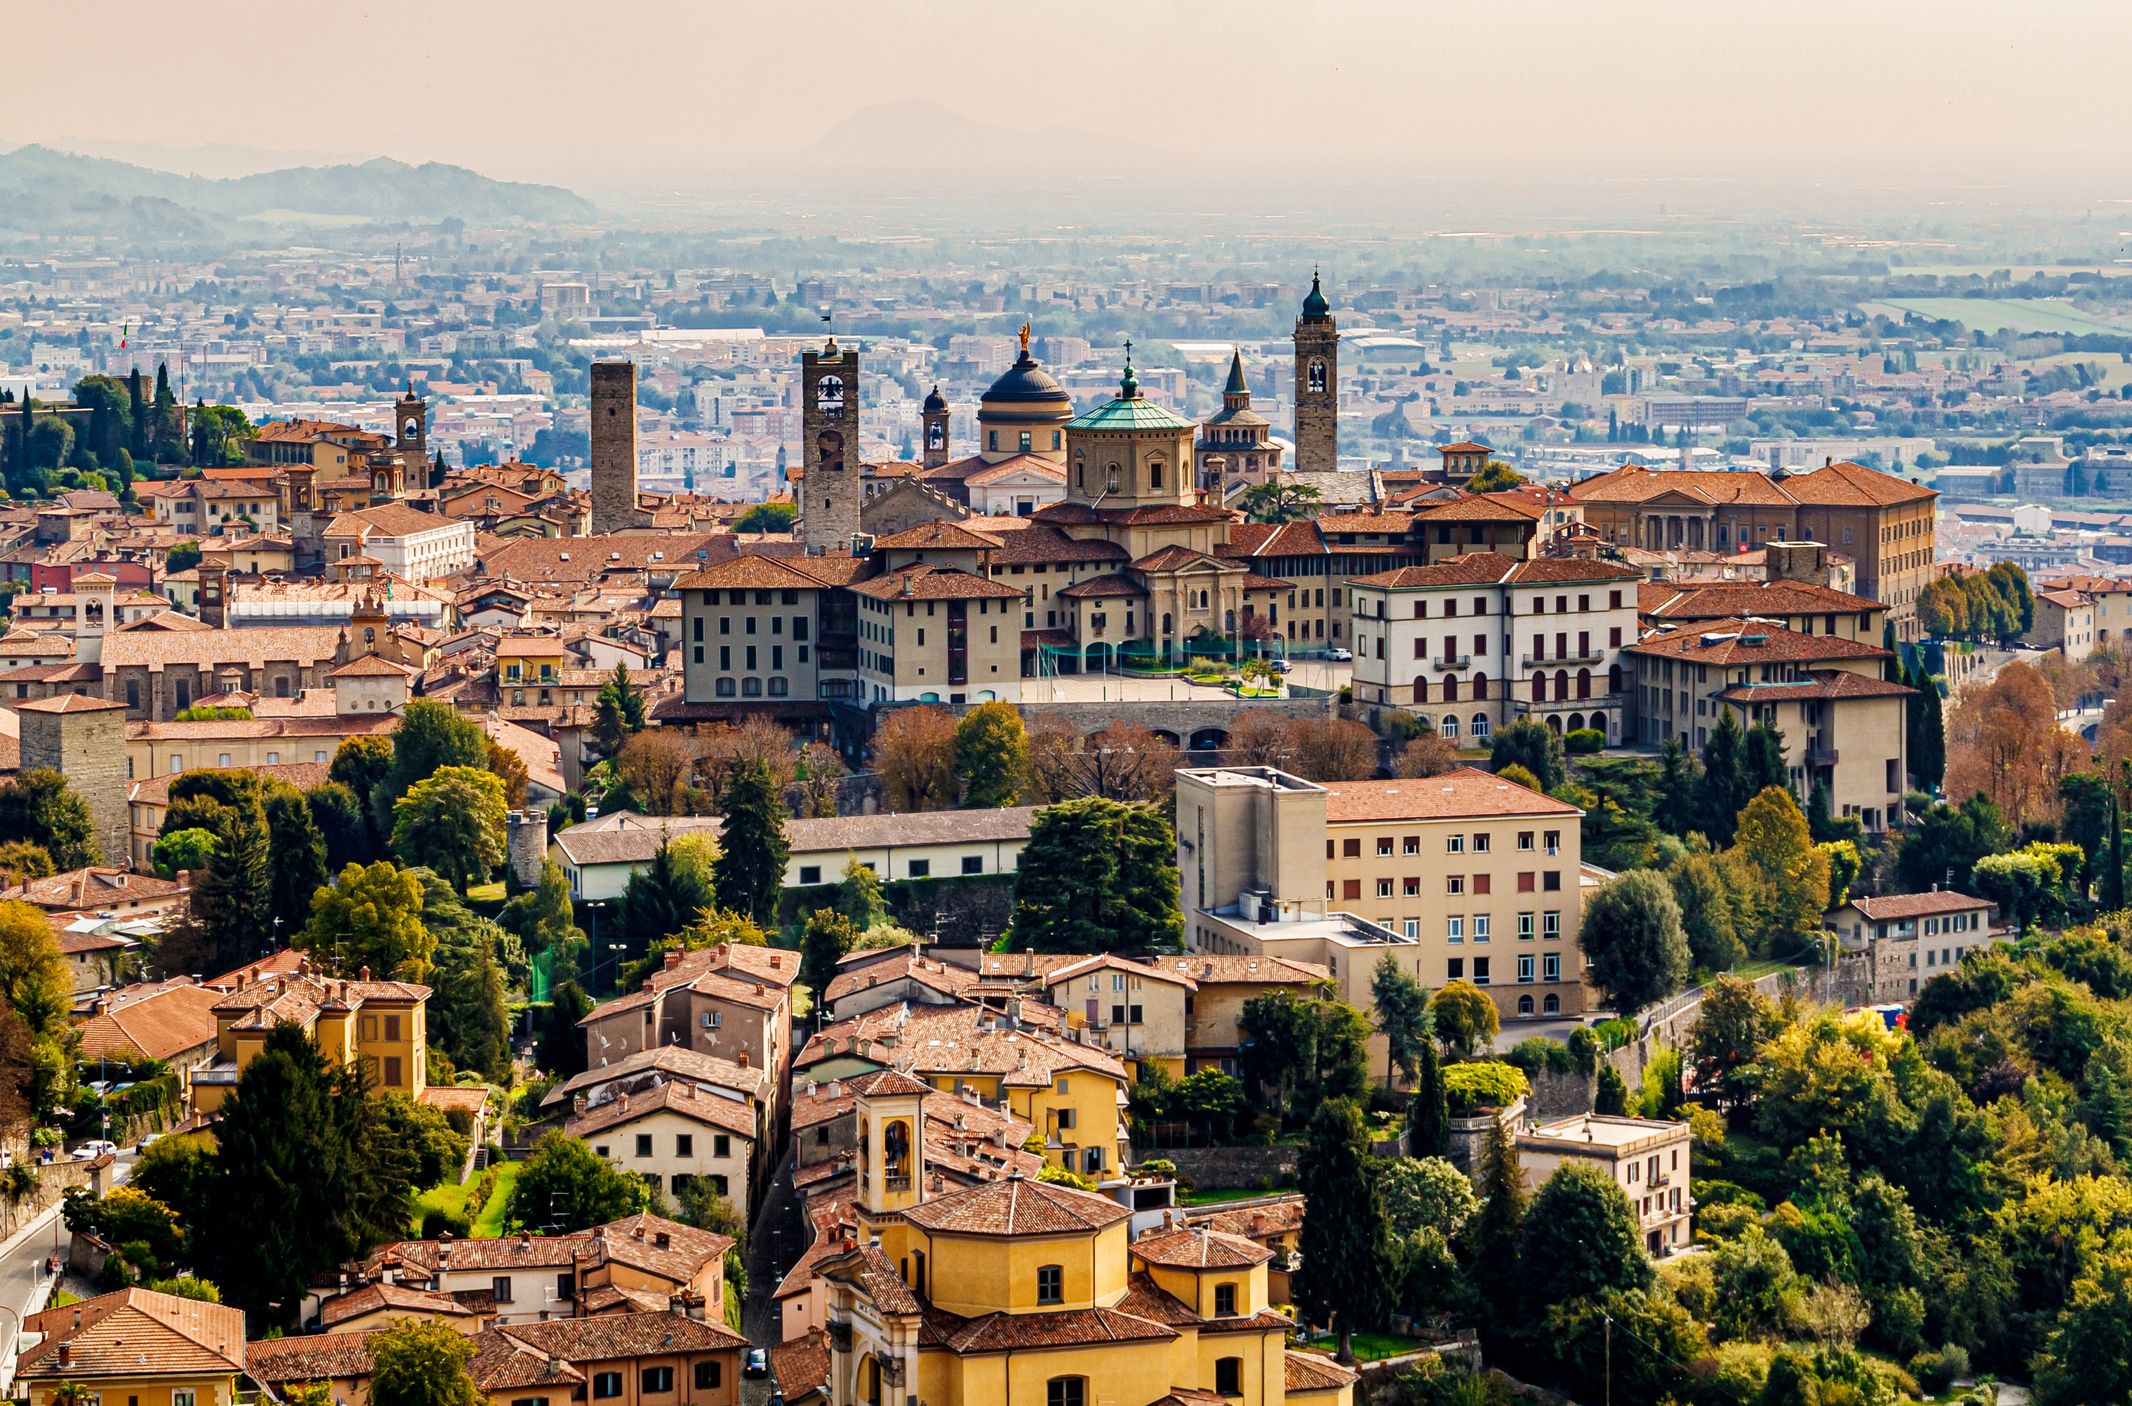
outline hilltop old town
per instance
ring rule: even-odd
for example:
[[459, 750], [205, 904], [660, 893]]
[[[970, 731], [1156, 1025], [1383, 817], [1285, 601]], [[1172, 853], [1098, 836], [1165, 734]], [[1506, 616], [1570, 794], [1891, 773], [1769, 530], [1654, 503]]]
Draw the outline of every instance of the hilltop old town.
[[[1024, 112], [964, 123], [924, 104], [823, 109], [817, 184], [656, 174], [564, 187], [322, 153], [379, 144], [307, 123], [265, 148], [107, 140], [0, 154], [0, 1323], [0, 1396], [37, 1406], [2132, 1406], [2132, 282], [2105, 194], [1928, 198], [1908, 187], [1565, 184], [1544, 199], [1454, 174], [1425, 194], [1355, 186], [1228, 96], [1199, 116], [1257, 175], [1182, 171], [1187, 143], [1117, 140], [1115, 172]], [[545, 73], [436, 125], [548, 132]], [[288, 73], [303, 36], [214, 63], [244, 85]], [[934, 143], [980, 175], [930, 188], [900, 173]], [[1481, 51], [1443, 50], [1427, 103], [1449, 109]], [[362, 107], [392, 92], [327, 80], [281, 101]], [[1296, 59], [1374, 48], [1346, 16]], [[1323, 190], [1308, 215], [1265, 172]]]

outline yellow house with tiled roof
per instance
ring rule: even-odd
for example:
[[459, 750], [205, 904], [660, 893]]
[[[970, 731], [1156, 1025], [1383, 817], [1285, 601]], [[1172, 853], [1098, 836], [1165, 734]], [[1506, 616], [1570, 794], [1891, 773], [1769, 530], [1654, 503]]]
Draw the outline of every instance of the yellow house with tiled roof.
[[892, 1075], [874, 1081], [858, 1100], [856, 1242], [818, 1266], [827, 1287], [828, 1397], [833, 1406], [888, 1406], [914, 1397], [937, 1406], [1145, 1406], [1170, 1400], [1256, 1406], [1351, 1406], [1354, 1374], [1327, 1358], [1285, 1349], [1291, 1321], [1268, 1302], [1267, 1251], [1238, 1236], [1166, 1227], [1131, 1240], [1129, 1209], [1105, 1197], [1014, 1175], [952, 1191], [928, 1172], [924, 1142], [916, 1136], [928, 1087], [916, 1079]]
[[208, 1115], [222, 1108], [246, 1065], [259, 1054], [276, 1025], [293, 1024], [305, 1031], [331, 1068], [364, 1062], [377, 1092], [402, 1092], [419, 1101], [426, 1089], [426, 1005], [431, 989], [414, 983], [372, 980], [367, 967], [355, 980], [316, 976], [304, 958], [295, 973], [246, 981], [212, 1006], [217, 1023], [217, 1056], [193, 1074], [194, 1110]]
[[24, 1333], [42, 1337], [16, 1360], [16, 1390], [35, 1406], [52, 1406], [63, 1383], [74, 1383], [88, 1390], [88, 1401], [135, 1406], [233, 1406], [238, 1378], [245, 1370], [245, 1323], [241, 1310], [138, 1288], [131, 1288], [31, 1315], [20, 1324]]

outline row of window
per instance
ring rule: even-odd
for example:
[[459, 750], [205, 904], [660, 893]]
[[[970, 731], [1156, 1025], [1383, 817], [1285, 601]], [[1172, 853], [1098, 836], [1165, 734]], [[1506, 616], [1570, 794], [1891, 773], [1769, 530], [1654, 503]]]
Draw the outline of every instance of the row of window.
[[[1414, 599], [1412, 619], [1430, 619], [1429, 597], [1421, 596]], [[1458, 598], [1453, 597], [1442, 598], [1441, 618], [1457, 618], [1460, 614]], [[1487, 596], [1475, 596], [1468, 614], [1475, 616], [1490, 615], [1490, 602]], [[1375, 605], [1370, 617], [1380, 619], [1391, 618], [1386, 611], [1386, 599], [1377, 598], [1372, 602], [1366, 599], [1364, 603]], [[1549, 613], [1545, 596], [1534, 596], [1528, 614], [1541, 615]], [[1623, 592], [1617, 589], [1609, 592], [1608, 609], [1618, 610], [1623, 608]], [[1581, 593], [1576, 596], [1576, 612], [1583, 613], [1592, 610], [1590, 595]], [[1568, 595], [1557, 595], [1553, 614], [1569, 614]], [[1511, 609], [1505, 612], [1515, 614], [1515, 598], [1508, 602]]]
[[[1543, 954], [1537, 966], [1538, 980], [1553, 983], [1561, 981], [1560, 957], [1556, 954]], [[1492, 981], [1492, 958], [1485, 956], [1477, 956], [1472, 959], [1471, 982], [1478, 986], [1489, 986]], [[1533, 955], [1520, 955], [1517, 959], [1517, 980], [1519, 984], [1535, 983], [1535, 961]], [[1446, 979], [1452, 981], [1466, 979], [1466, 958], [1452, 957], [1446, 960]], [[1547, 999], [1547, 1011], [1552, 1012], [1558, 1008], [1557, 999], [1550, 995]], [[1520, 1014], [1529, 1014], [1529, 998], [1520, 998]]]
[[[809, 639], [810, 627], [809, 618], [804, 615], [791, 616], [790, 635], [796, 642]], [[773, 636], [785, 634], [786, 617], [779, 615], [768, 616], [769, 627], [767, 633]], [[705, 616], [698, 615], [692, 619], [692, 639], [700, 643], [705, 637]], [[758, 617], [751, 614], [740, 618], [743, 635], [754, 635], [758, 633]], [[721, 637], [733, 634], [734, 616], [720, 615], [717, 632]]]
[[[673, 1368], [667, 1365], [640, 1369], [640, 1395], [670, 1394], [674, 1390]], [[591, 1394], [594, 1399], [618, 1399], [623, 1393], [623, 1374], [616, 1371], [594, 1372], [591, 1382]], [[722, 1379], [722, 1363], [713, 1360], [697, 1362], [694, 1366], [694, 1383], [697, 1390], [711, 1390], [720, 1387]], [[536, 1397], [513, 1401], [512, 1406], [545, 1406], [545, 1398]]]
[[[1489, 832], [1475, 832], [1469, 836], [1462, 831], [1445, 835], [1444, 852], [1448, 854], [1467, 854], [1469, 838], [1473, 854], [1491, 853], [1493, 835]], [[1551, 829], [1542, 831], [1520, 830], [1516, 835], [1516, 849], [1520, 852], [1532, 852], [1538, 843], [1549, 856], [1559, 853], [1561, 831]], [[1360, 858], [1362, 853], [1360, 837], [1349, 837], [1341, 839], [1339, 858]], [[1400, 852], [1411, 857], [1423, 852], [1420, 835], [1399, 836]], [[1393, 854], [1394, 836], [1375, 836], [1375, 853], [1382, 858]], [[1327, 840], [1327, 860], [1335, 858], [1333, 841]]]
[[[905, 878], [931, 878], [931, 860], [922, 858], [907, 860]], [[798, 871], [798, 884], [803, 885], [817, 885], [823, 882], [823, 871], [821, 865], [801, 865]], [[963, 875], [977, 875], [985, 873], [983, 857], [979, 855], [962, 856], [959, 861], [959, 873]], [[864, 866], [870, 870], [873, 866], [869, 863]]]

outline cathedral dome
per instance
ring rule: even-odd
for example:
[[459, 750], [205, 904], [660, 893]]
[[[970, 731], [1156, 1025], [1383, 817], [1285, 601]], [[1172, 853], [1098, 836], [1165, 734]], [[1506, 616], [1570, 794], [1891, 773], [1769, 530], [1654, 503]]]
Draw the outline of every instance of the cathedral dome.
[[1062, 423], [1073, 415], [1072, 397], [1025, 349], [1016, 362], [985, 391], [980, 399], [979, 418], [984, 421], [1034, 421]]

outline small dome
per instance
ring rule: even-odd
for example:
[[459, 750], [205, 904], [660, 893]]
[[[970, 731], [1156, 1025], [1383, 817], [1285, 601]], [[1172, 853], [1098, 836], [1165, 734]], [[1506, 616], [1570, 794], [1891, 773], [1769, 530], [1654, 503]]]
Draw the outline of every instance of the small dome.
[[1323, 294], [1318, 273], [1314, 269], [1312, 285], [1302, 304], [1302, 315], [1307, 318], [1322, 318], [1329, 315], [1329, 303]]
[[923, 411], [928, 414], [944, 412], [949, 408], [936, 383], [923, 402]]

